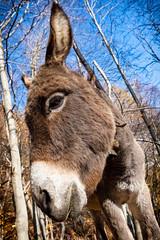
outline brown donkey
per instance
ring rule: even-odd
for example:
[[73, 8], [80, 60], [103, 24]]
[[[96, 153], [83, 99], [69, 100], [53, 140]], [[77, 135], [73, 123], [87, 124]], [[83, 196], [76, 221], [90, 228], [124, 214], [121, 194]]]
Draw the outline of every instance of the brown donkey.
[[[118, 110], [103, 92], [94, 88], [90, 83], [85, 80], [78, 74], [69, 70], [64, 63], [72, 45], [72, 32], [68, 18], [59, 5], [53, 4], [51, 12], [50, 25], [50, 35], [46, 55], [45, 64], [41, 66], [36, 76], [32, 79], [26, 76], [22, 78], [28, 89], [28, 99], [26, 107], [26, 120], [31, 136], [31, 149], [30, 153], [31, 167], [31, 178], [32, 192], [37, 205], [52, 219], [56, 221], [65, 221], [69, 213], [76, 218], [84, 206], [87, 206], [93, 214], [99, 233], [99, 239], [107, 239], [101, 222], [100, 210], [104, 213], [105, 219], [113, 234], [115, 239], [128, 240], [134, 239], [127, 225], [122, 212], [122, 204], [127, 203], [131, 211], [140, 223], [144, 239], [155, 240], [160, 239], [160, 231], [155, 218], [148, 188], [145, 182], [145, 158], [142, 150], [135, 140], [128, 125], [124, 121], [122, 116]], [[119, 146], [114, 145], [115, 140]]]

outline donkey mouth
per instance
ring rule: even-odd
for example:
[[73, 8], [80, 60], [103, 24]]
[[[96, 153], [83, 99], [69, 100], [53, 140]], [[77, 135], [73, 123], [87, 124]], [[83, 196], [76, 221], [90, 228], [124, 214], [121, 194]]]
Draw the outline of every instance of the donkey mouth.
[[51, 196], [46, 189], [41, 190], [39, 196], [37, 197], [33, 192], [33, 195], [37, 204], [44, 213], [54, 221], [59, 222], [65, 222], [70, 215], [73, 218], [77, 218], [83, 207], [84, 206], [80, 204], [79, 199], [79, 195], [77, 187], [78, 186], [72, 185], [70, 186], [69, 186], [65, 193], [65, 196], [59, 196], [59, 198], [60, 199], [56, 200], [55, 196]]
[[78, 216], [82, 209], [87, 203], [87, 198], [84, 185], [81, 182], [77, 174], [72, 172], [67, 171], [63, 171], [63, 172], [55, 167], [50, 163], [40, 162], [33, 162], [31, 168], [31, 181], [32, 193], [35, 200], [37, 204], [45, 214], [46, 214], [53, 220], [57, 222], [61, 222], [65, 221], [70, 214], [74, 219]]
[[43, 205], [39, 204], [37, 204], [44, 213], [55, 222], [63, 222], [67, 220], [71, 212], [72, 211], [68, 208], [66, 206], [61, 209], [56, 209], [56, 207], [55, 206], [51, 206], [55, 204], [51, 202], [49, 205], [50, 206], [44, 207]]

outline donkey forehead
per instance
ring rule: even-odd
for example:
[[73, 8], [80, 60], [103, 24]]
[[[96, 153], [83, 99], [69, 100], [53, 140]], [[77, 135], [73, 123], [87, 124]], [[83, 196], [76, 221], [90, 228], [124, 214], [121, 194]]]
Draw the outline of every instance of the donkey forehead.
[[64, 89], [69, 90], [73, 89], [73, 87], [77, 85], [78, 81], [78, 79], [73, 73], [68, 70], [69, 71], [65, 71], [63, 68], [57, 69], [55, 67], [53, 68], [44, 68], [40, 69], [40, 70], [34, 78], [32, 84], [31, 88], [31, 92], [35, 90], [35, 88], [38, 94], [38, 89], [40, 89], [44, 94], [51, 91], [50, 90], [50, 89], [53, 90], [55, 89], [55, 91], [58, 90]]
[[69, 93], [78, 90], [76, 89], [81, 89], [88, 88], [90, 84], [85, 80], [78, 74], [70, 71], [65, 67], [61, 66], [57, 67], [42, 67], [37, 74], [33, 79], [33, 81], [28, 93], [28, 100], [34, 98], [41, 96], [39, 97], [49, 97], [49, 95], [57, 91], [62, 91], [67, 92]]

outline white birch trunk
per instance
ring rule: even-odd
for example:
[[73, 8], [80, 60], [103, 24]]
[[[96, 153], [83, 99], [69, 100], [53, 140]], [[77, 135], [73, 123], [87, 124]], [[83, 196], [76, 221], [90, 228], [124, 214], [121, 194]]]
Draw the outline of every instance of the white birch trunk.
[[61, 227], [61, 233], [60, 240], [64, 240], [65, 228], [65, 223], [63, 221], [61, 224], [62, 229]]
[[15, 204], [16, 208], [16, 228], [17, 232], [18, 240], [28, 240], [28, 219], [26, 205], [22, 186], [21, 173], [20, 155], [19, 153], [18, 142], [15, 123], [12, 111], [12, 107], [10, 91], [7, 75], [5, 69], [2, 40], [0, 35], [0, 74], [3, 92], [4, 105], [7, 122], [9, 133], [9, 142], [11, 154], [12, 172], [12, 183], [14, 195]]
[[45, 219], [44, 214], [40, 209], [41, 208], [38, 208], [38, 212], [40, 227], [43, 239], [44, 240], [48, 240], [48, 235], [46, 233]]
[[53, 220], [49, 219], [49, 226], [50, 230], [51, 240], [54, 240], [53, 233], [52, 221]]
[[41, 240], [41, 233], [39, 221], [38, 208], [33, 198], [32, 197], [33, 209], [33, 218], [34, 232], [35, 235], [34, 236], [35, 240]]
[[111, 93], [111, 89], [112, 89], [110, 81], [109, 82], [108, 78], [100, 67], [96, 61], [93, 61], [93, 63], [96, 67], [98, 71], [99, 71], [101, 75], [104, 79], [107, 85], [108, 90], [107, 94], [110, 99], [112, 100]]
[[141, 230], [140, 225], [138, 221], [139, 220], [134, 219], [135, 228], [137, 240], [143, 240], [143, 238]]

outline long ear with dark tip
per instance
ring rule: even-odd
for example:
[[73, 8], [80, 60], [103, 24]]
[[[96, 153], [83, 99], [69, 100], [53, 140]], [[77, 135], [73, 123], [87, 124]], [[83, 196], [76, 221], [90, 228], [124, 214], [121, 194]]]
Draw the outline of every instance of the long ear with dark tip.
[[29, 88], [32, 83], [33, 79], [26, 75], [22, 75], [22, 80], [24, 84], [27, 88], [28, 90]]
[[72, 38], [73, 40], [72, 34], [72, 30], [70, 24], [70, 22], [67, 16], [59, 5], [55, 3], [53, 3], [51, 11], [50, 24], [50, 33], [46, 54], [46, 60], [45, 58], [46, 63], [51, 63], [64, 64], [66, 58], [70, 51], [72, 44]]

